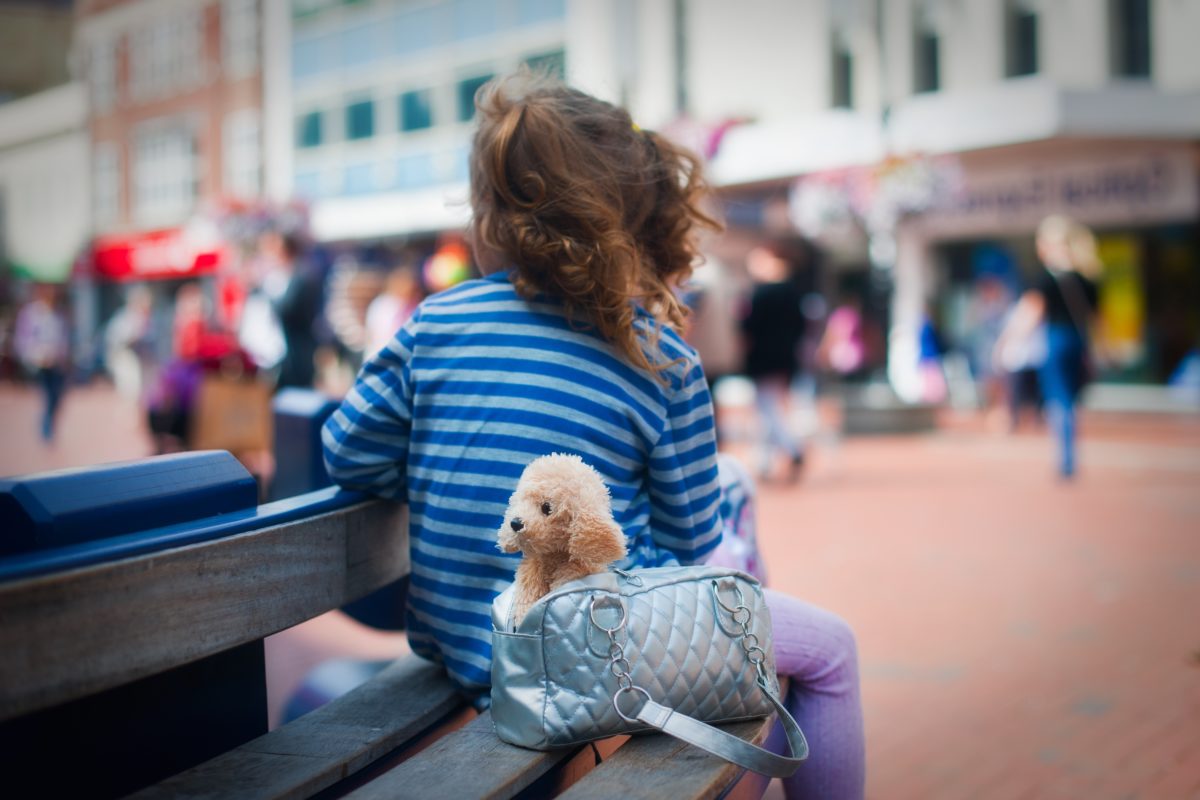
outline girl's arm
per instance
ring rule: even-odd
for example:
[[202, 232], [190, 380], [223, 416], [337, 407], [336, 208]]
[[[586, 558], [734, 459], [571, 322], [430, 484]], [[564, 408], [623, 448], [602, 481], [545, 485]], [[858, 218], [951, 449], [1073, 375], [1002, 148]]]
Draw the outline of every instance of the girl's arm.
[[699, 562], [719, 544], [722, 527], [719, 507], [720, 493], [716, 459], [715, 426], [711, 400], [702, 368], [694, 356], [681, 386], [669, 398], [666, 424], [658, 443], [650, 454], [649, 469], [651, 516], [651, 534], [656, 544], [674, 554], [683, 565]]
[[365, 362], [354, 385], [340, 406], [326, 422], [322, 431], [325, 464], [332, 479], [343, 488], [368, 492], [399, 500], [406, 499], [406, 467], [412, 418], [412, 393], [411, 362], [418, 314], [381, 350]]

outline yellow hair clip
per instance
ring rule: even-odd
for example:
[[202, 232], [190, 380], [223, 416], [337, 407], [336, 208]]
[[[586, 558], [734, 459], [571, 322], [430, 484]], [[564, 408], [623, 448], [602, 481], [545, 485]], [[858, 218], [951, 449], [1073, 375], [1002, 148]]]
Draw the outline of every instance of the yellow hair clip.
[[632, 128], [634, 131], [639, 133], [643, 131], [642, 130], [641, 128], [636, 122], [632, 122]]

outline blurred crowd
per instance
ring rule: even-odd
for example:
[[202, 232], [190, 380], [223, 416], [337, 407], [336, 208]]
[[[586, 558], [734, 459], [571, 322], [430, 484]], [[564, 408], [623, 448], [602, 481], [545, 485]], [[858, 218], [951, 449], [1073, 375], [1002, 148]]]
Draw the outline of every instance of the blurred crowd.
[[[336, 398], [346, 391], [363, 359], [385, 345], [425, 297], [473, 276], [469, 249], [459, 236], [445, 236], [425, 251], [410, 246], [337, 256], [286, 227], [267, 225], [257, 232], [230, 265], [212, 277], [181, 282], [165, 299], [142, 282], [125, 285], [120, 304], [102, 325], [102, 341], [95, 344], [94, 372], [112, 381], [122, 397], [138, 404], [157, 453], [202, 447], [228, 448], [269, 475], [269, 420], [272, 394], [289, 387], [314, 388]], [[755, 458], [759, 480], [796, 481], [802, 473], [808, 441], [818, 427], [817, 398], [885, 379], [885, 318], [872, 311], [869, 290], [828, 282], [820, 247], [796, 235], [784, 235], [755, 242], [736, 262], [711, 256], [698, 268], [684, 298], [691, 311], [687, 336], [700, 353], [718, 406], [729, 393], [720, 386], [728, 380], [753, 387]], [[922, 402], [939, 406], [964, 393], [999, 429], [1016, 430], [1025, 419], [1048, 420], [1060, 446], [1059, 470], [1066, 477], [1074, 472], [1074, 406], [1099, 357], [1089, 345], [1099, 263], [1091, 231], [1069, 220], [1052, 217], [1038, 230], [1037, 249], [1042, 269], [1022, 288], [983, 272], [975, 281], [967, 308], [969, 338], [949, 348], [939, 329], [932, 305], [922, 320], [916, 355]], [[37, 283], [16, 316], [0, 327], [0, 347], [8, 375], [36, 382], [45, 400], [39, 425], [43, 439], [52, 442], [56, 415], [67, 384], [81, 373], [72, 352], [62, 287]]]

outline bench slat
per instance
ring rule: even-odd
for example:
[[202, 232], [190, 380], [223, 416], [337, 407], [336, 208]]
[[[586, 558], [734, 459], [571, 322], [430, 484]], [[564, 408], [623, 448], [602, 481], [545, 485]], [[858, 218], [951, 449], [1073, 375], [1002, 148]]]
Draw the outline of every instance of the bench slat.
[[[664, 734], [634, 737], [559, 796], [559, 800], [608, 800], [612, 798], [656, 800], [665, 797], [698, 799], [720, 797], [745, 773], [742, 768]], [[723, 730], [760, 745], [766, 740], [776, 720], [773, 715], [762, 720], [755, 720], [722, 726]]]
[[573, 756], [577, 750], [568, 749], [545, 752], [524, 749], [502, 742], [495, 733], [489, 712], [485, 712], [461, 728], [446, 735], [422, 752], [383, 774], [346, 796], [346, 800], [387, 800], [409, 796], [505, 800], [514, 796], [557, 765]]
[[323, 515], [185, 547], [59, 573], [0, 584], [0, 721], [109, 689], [266, 636], [339, 607], [405, 575], [409, 569], [406, 507], [389, 502], [372, 500]]
[[441, 667], [411, 655], [391, 665], [363, 685], [296, 720], [250, 742], [132, 796], [141, 800], [156, 798], [257, 798], [273, 800], [307, 797], [339, 781], [416, 738], [462, 705], [462, 700]]

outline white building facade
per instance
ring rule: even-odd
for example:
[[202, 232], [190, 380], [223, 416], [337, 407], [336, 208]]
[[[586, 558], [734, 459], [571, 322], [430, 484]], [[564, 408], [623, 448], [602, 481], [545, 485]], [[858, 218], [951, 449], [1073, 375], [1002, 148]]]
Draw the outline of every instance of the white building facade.
[[[885, 279], [892, 379], [903, 386], [918, 321], [932, 302], [952, 339], [968, 336], [964, 314], [975, 278], [998, 269], [1015, 292], [1033, 269], [1032, 232], [1045, 214], [1064, 213], [1096, 228], [1107, 265], [1101, 312], [1111, 347], [1119, 356], [1110, 377], [1130, 381], [1162, 382], [1200, 334], [1197, 149], [1200, 133], [1200, 61], [1193, 39], [1200, 26], [1200, 3], [1177, 0], [434, 0], [269, 0], [283, 5], [290, 30], [265, 56], [267, 141], [290, 142], [267, 166], [267, 186], [309, 198], [318, 239], [350, 240], [461, 228], [466, 220], [466, 154], [470, 132], [469, 96], [482, 80], [526, 62], [560, 64], [569, 83], [628, 107], [639, 124], [675, 135], [708, 155], [710, 180], [742, 210], [730, 214], [730, 226], [764, 234], [792, 225], [826, 241], [842, 265]], [[881, 193], [853, 210], [856, 224], [822, 231], [805, 216], [805, 186], [865, 185]], [[272, 69], [289, 91], [276, 109], [270, 88]], [[918, 186], [889, 186], [895, 177], [916, 174]]]
[[523, 62], [562, 71], [565, 34], [564, 0], [436, 0], [432, 2], [357, 2], [298, 0], [289, 7], [290, 42], [267, 43], [267, 62], [277, 58], [278, 46], [287, 45], [288, 108], [268, 97], [268, 113], [274, 117], [274, 135], [281, 141], [286, 118], [292, 147], [289, 163], [268, 164], [268, 185], [308, 200], [314, 236], [326, 242], [425, 234], [462, 227], [466, 220], [467, 160], [475, 90], [493, 76], [514, 70]]
[[85, 86], [72, 82], [0, 106], [0, 222], [4, 259], [17, 275], [31, 280], [58, 283], [65, 282], [87, 241], [89, 230], [89, 168]]

